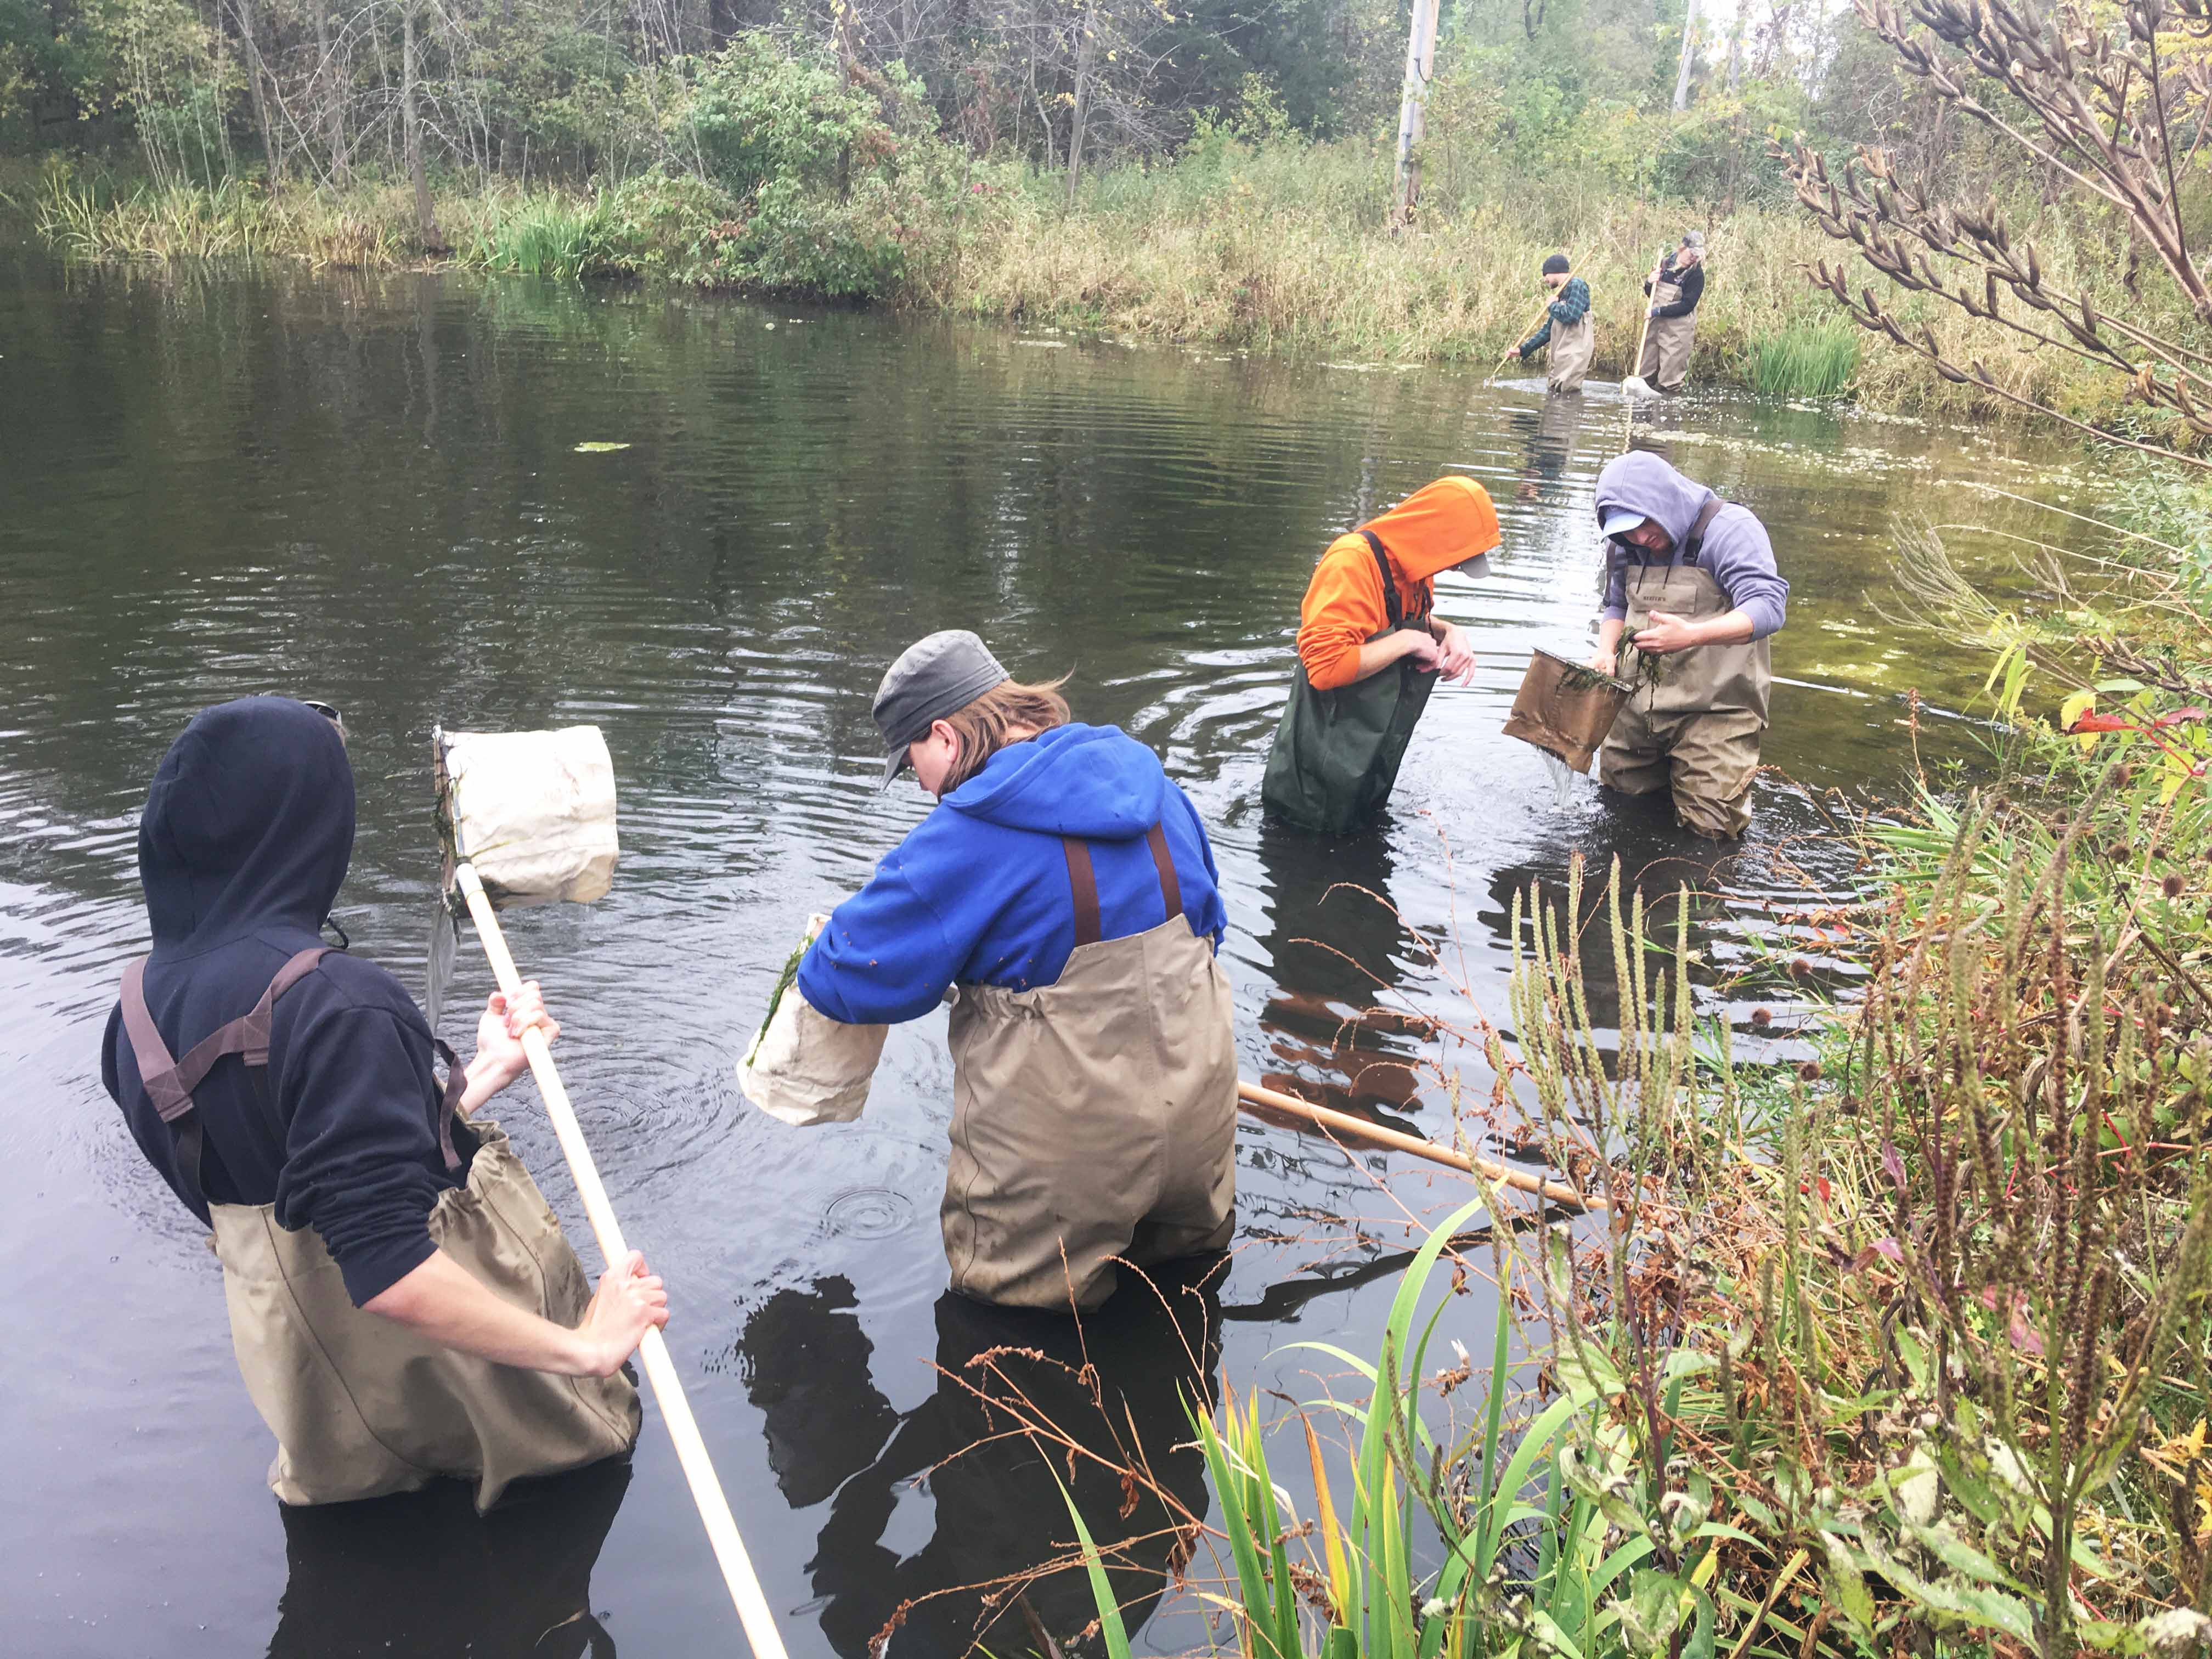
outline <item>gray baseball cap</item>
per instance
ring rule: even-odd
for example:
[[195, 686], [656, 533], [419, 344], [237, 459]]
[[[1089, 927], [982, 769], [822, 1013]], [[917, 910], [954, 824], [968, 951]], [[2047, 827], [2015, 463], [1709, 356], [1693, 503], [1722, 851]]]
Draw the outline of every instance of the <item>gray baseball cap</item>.
[[908, 745], [928, 733], [933, 722], [956, 712], [1012, 678], [976, 634], [968, 630], [952, 629], [933, 633], [909, 647], [886, 672], [875, 695], [871, 712], [889, 751], [879, 787], [886, 787], [908, 763]]
[[1701, 230], [1693, 228], [1686, 231], [1680, 240], [1680, 245], [1682, 248], [1702, 252], [1705, 246], [1705, 238]]

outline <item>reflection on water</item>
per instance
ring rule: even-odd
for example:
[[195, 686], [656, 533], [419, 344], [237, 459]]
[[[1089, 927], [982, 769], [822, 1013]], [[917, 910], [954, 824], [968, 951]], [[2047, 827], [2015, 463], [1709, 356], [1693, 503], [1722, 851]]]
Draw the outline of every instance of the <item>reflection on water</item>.
[[[360, 785], [361, 829], [339, 916], [359, 948], [417, 985], [437, 859], [429, 837], [428, 731], [601, 724], [618, 769], [624, 863], [606, 901], [515, 915], [510, 939], [561, 1014], [562, 1066], [620, 1214], [673, 1288], [672, 1347], [794, 1655], [852, 1652], [908, 1600], [903, 1644], [932, 1652], [1007, 1608], [941, 1591], [1015, 1569], [1054, 1528], [1023, 1441], [951, 1461], [986, 1407], [930, 1369], [998, 1343], [945, 1289], [935, 1224], [950, 1080], [937, 1018], [895, 1032], [864, 1121], [801, 1133], [746, 1109], [728, 1075], [803, 918], [854, 889], [927, 805], [910, 787], [879, 795], [869, 698], [885, 664], [926, 629], [973, 625], [1025, 677], [1066, 672], [1079, 717], [1121, 723], [1161, 752], [1215, 833], [1244, 1074], [1439, 1135], [1449, 1131], [1437, 1056], [1488, 1086], [1479, 1060], [1428, 1041], [1431, 1023], [1503, 1017], [1512, 893], [1613, 857], [1653, 896], [1691, 884], [1708, 1013], [1735, 1019], [1776, 990], [1772, 947], [1821, 959], [1808, 904], [1852, 879], [1828, 793], [1888, 787], [1900, 774], [1906, 693], [1965, 708], [1987, 665], [1890, 630], [1878, 616], [1889, 515], [1905, 507], [1983, 517], [1972, 480], [2033, 492], [2051, 458], [2001, 439], [1708, 397], [1657, 405], [1633, 435], [1765, 517], [1794, 589], [1752, 839], [1719, 851], [1580, 787], [1560, 809], [1536, 753], [1499, 732], [1531, 647], [1585, 653], [1596, 593], [1590, 486], [1632, 428], [1607, 387], [1559, 399], [1448, 369], [1374, 372], [1086, 343], [1035, 351], [1015, 334], [611, 289], [432, 276], [60, 274], [0, 254], [0, 1314], [16, 1332], [15, 1501], [0, 1507], [0, 1649], [50, 1656], [251, 1652], [281, 1602], [310, 1651], [343, 1651], [291, 1610], [349, 1582], [298, 1556], [259, 1484], [269, 1446], [234, 1375], [213, 1258], [131, 1147], [94, 1074], [99, 1024], [143, 930], [132, 865], [135, 814], [159, 753], [197, 707], [248, 690], [300, 691], [344, 708]], [[1257, 789], [1312, 562], [1337, 531], [1452, 469], [1492, 491], [1506, 537], [1489, 580], [1444, 579], [1438, 609], [1475, 635], [1477, 678], [1431, 700], [1388, 819], [1364, 835], [1316, 841], [1261, 828]], [[1220, 1288], [1224, 1375], [1310, 1399], [1295, 1340], [1370, 1348], [1418, 1220], [1465, 1189], [1447, 1173], [1246, 1122], [1238, 1139], [1241, 1237]], [[651, 1422], [590, 1585], [599, 1633], [641, 1653], [684, 1653], [731, 1639], [730, 1612], [665, 1437]], [[557, 1149], [524, 1088], [500, 1112], [553, 1204], [585, 1236]], [[364, 1514], [343, 1559], [398, 1560], [431, 1523], [399, 1505]], [[494, 1614], [562, 1602], [496, 1553], [472, 1557]], [[442, 1019], [462, 1039], [488, 977], [465, 941]], [[1974, 726], [1923, 712], [1923, 756], [1972, 754]], [[1055, 1578], [1027, 1602], [1055, 1638], [1075, 1626], [1074, 1595]], [[1156, 1617], [1145, 1644], [1170, 1651], [1201, 1634]], [[1462, 1304], [1474, 1334], [1490, 1328], [1479, 1288]], [[1129, 1398], [1164, 1421], [1172, 1390]]]
[[317, 1508], [276, 1509], [282, 1518], [288, 1575], [268, 1659], [361, 1659], [389, 1655], [537, 1656], [547, 1659], [613, 1659], [614, 1641], [591, 1608], [592, 1573], [631, 1480], [628, 1461], [612, 1460], [571, 1474], [522, 1483], [490, 1516], [477, 1516], [467, 1486], [455, 1481], [405, 1496]]
[[[1188, 1527], [1206, 1516], [1208, 1491], [1185, 1407], [1213, 1401], [1219, 1349], [1217, 1260], [1142, 1279], [1082, 1319], [986, 1305], [947, 1291], [935, 1304], [934, 1390], [902, 1413], [880, 1393], [850, 1284], [838, 1275], [776, 1291], [748, 1317], [741, 1342], [747, 1393], [761, 1411], [777, 1487], [794, 1510], [831, 1500], [807, 1569], [824, 1636], [843, 1659], [861, 1659], [884, 1637], [892, 1656], [961, 1654], [979, 1640], [1000, 1655], [1065, 1649], [1097, 1616], [1076, 1548], [1064, 1488], [1107, 1540], [1132, 1540], [1109, 1564], [1109, 1577], [1133, 1629], [1160, 1598], [1171, 1563], [1188, 1559]], [[928, 1525], [902, 1537], [897, 1511], [924, 1485], [933, 1504]]]

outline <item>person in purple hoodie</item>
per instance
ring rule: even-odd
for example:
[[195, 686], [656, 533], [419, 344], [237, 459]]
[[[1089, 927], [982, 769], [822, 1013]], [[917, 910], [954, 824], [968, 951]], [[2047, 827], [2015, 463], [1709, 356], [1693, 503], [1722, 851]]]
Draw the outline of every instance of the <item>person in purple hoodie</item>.
[[1599, 752], [1601, 785], [1630, 795], [1670, 792], [1677, 820], [1695, 833], [1715, 839], [1738, 838], [1751, 821], [1749, 798], [1766, 726], [1771, 680], [1769, 638], [1785, 624], [1788, 592], [1764, 526], [1747, 508], [1729, 502], [1649, 452], [1632, 452], [1607, 465], [1597, 480], [1595, 510], [1607, 544], [1606, 581], [1592, 667], [1633, 681], [1638, 687]]
[[1142, 1267], [1224, 1249], [1233, 1232], [1236, 1068], [1230, 985], [1215, 957], [1226, 924], [1214, 860], [1198, 813], [1151, 750], [1115, 727], [1073, 723], [1057, 686], [1016, 683], [974, 633], [948, 629], [911, 646], [884, 676], [872, 711], [887, 746], [884, 786], [908, 767], [939, 804], [880, 864], [866, 887], [837, 908], [799, 965], [795, 988], [812, 1011], [845, 1025], [891, 1024], [922, 1017], [953, 994], [949, 1033], [955, 1069], [951, 1152], [940, 1221], [955, 1290], [988, 1303], [1057, 1309], [1095, 1307], [1115, 1288], [1117, 1262]]

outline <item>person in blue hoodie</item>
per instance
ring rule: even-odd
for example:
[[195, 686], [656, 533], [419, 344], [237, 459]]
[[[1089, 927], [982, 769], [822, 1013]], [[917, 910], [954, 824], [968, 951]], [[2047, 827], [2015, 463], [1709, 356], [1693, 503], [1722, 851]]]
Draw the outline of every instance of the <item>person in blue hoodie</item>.
[[939, 804], [879, 865], [866, 888], [837, 908], [799, 966], [795, 987], [811, 1012], [845, 1026], [885, 1025], [921, 1018], [954, 993], [949, 1033], [955, 1071], [951, 1158], [940, 1218], [954, 1290], [989, 1303], [1060, 1309], [1095, 1307], [1115, 1288], [1117, 1261], [1142, 1267], [1225, 1248], [1233, 1232], [1236, 1069], [1230, 986], [1215, 957], [1226, 923], [1212, 853], [1197, 811], [1150, 750], [1115, 727], [1073, 723], [1057, 686], [1017, 684], [974, 633], [949, 629], [913, 645], [884, 676], [872, 711], [887, 747], [884, 786], [908, 767]]
[[666, 1322], [666, 1293], [635, 1253], [591, 1291], [575, 1255], [501, 1130], [476, 1110], [525, 1070], [521, 1030], [548, 1020], [533, 985], [512, 1004], [495, 993], [479, 1024], [477, 1056], [462, 1066], [391, 973], [324, 942], [320, 933], [349, 866], [356, 823], [355, 785], [336, 711], [275, 696], [230, 701], [198, 714], [162, 757], [138, 826], [138, 865], [153, 940], [151, 955], [129, 964], [101, 1045], [101, 1077], [146, 1159], [214, 1237], [237, 1358], [250, 1395], [278, 1442], [269, 1484], [286, 1504], [327, 1504], [415, 1489], [441, 1475], [472, 1480], [478, 1509], [489, 1509], [513, 1479], [557, 1473], [629, 1451], [641, 1423], [635, 1389], [621, 1370], [647, 1328]]

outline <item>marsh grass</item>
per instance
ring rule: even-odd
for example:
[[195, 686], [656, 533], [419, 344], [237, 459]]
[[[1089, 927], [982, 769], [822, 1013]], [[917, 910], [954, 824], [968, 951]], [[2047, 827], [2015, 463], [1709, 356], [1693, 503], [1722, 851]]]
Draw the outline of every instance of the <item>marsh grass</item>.
[[[1227, 349], [1296, 353], [1374, 364], [1427, 361], [1493, 362], [1522, 335], [1542, 296], [1537, 272], [1546, 254], [1565, 250], [1592, 285], [1598, 379], [1625, 374], [1639, 331], [1642, 275], [1689, 222], [1706, 228], [1711, 276], [1700, 312], [1692, 380], [1796, 396], [1851, 393], [1864, 407], [1955, 414], [2008, 412], [1984, 391], [1942, 382], [1893, 346], [1863, 343], [1805, 283], [1802, 267], [1831, 250], [1819, 230], [1795, 213], [1748, 207], [1728, 216], [1577, 185], [1538, 202], [1437, 198], [1412, 231], [1394, 238], [1382, 219], [1388, 157], [1363, 143], [1241, 142], [1213, 132], [1166, 163], [1121, 165], [1089, 178], [1071, 210], [1062, 181], [1011, 163], [972, 161], [846, 203], [734, 198], [696, 176], [645, 173], [597, 189], [442, 188], [435, 209], [455, 251], [434, 261], [421, 248], [407, 192], [395, 182], [365, 181], [341, 193], [296, 186], [275, 201], [252, 182], [158, 191], [54, 168], [23, 196], [44, 238], [72, 258], [146, 259], [276, 254], [357, 266], [443, 263], [562, 278], [600, 273], [784, 293], [819, 292], [926, 312]], [[2113, 419], [2115, 395], [2064, 354], [2021, 350], [2015, 336], [1939, 317], [1922, 296], [1889, 295], [1903, 322], [1941, 322], [1954, 352], [1979, 357], [1998, 384], [2084, 420]], [[2116, 282], [2096, 224], [2052, 208], [2038, 226], [2038, 251], [2053, 281], [2102, 305]]]
[[1796, 325], [1779, 335], [1759, 341], [1752, 349], [1746, 378], [1753, 390], [1765, 395], [1784, 398], [1828, 398], [1845, 392], [1859, 367], [1863, 335], [1854, 325], [1838, 320]]

